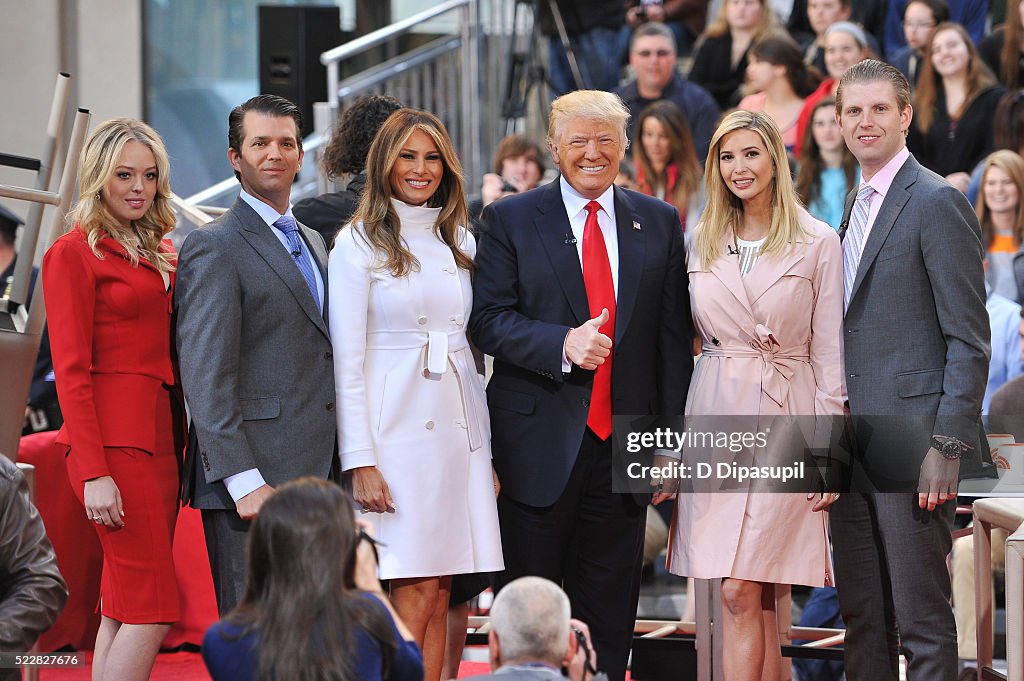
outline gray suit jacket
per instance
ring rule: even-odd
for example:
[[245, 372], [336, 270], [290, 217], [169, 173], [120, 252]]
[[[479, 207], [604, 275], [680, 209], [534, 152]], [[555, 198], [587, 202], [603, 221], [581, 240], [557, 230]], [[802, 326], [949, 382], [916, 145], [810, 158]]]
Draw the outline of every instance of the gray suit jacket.
[[[252, 208], [239, 198], [228, 213], [189, 234], [180, 250], [175, 299], [181, 379], [192, 420], [184, 474], [183, 499], [198, 509], [231, 509], [235, 507], [222, 479], [257, 467], [268, 484], [274, 487], [304, 474], [327, 478], [336, 454], [335, 398], [332, 349], [326, 324], [297, 266], [275, 235]], [[300, 225], [304, 238], [318, 264], [327, 292], [326, 249], [318, 233]]]
[[[988, 373], [990, 332], [985, 305], [983, 256], [978, 219], [963, 194], [910, 157], [898, 172], [867, 238], [844, 321], [845, 377], [858, 446], [873, 471], [890, 480], [915, 481], [932, 435], [956, 436], [974, 446], [975, 467], [980, 449], [979, 416]], [[844, 237], [857, 188], [848, 195], [840, 233]]]

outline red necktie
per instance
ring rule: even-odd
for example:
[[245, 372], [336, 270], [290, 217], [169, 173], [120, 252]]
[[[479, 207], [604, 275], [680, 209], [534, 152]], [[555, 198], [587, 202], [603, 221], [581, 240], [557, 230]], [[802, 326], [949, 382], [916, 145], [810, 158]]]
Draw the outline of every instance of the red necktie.
[[[609, 313], [609, 319], [599, 330], [603, 334], [614, 340], [615, 318], [615, 294], [612, 274], [604, 238], [598, 222], [597, 212], [601, 207], [597, 201], [590, 201], [585, 207], [587, 214], [584, 231], [582, 253], [584, 279], [591, 319], [598, 317], [605, 307]], [[595, 371], [587, 425], [601, 440], [607, 439], [612, 433], [611, 375], [613, 355], [609, 355]]]

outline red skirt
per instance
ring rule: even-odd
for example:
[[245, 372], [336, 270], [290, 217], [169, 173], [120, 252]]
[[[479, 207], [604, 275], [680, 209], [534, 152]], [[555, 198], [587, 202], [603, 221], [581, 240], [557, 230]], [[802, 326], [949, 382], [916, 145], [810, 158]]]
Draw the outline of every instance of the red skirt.
[[[109, 470], [121, 496], [124, 513], [122, 528], [110, 528], [101, 524], [93, 524], [101, 542], [104, 557], [100, 589], [100, 613], [122, 623], [139, 624], [176, 622], [181, 617], [180, 602], [172, 554], [173, 537], [179, 505], [179, 453], [180, 437], [176, 437], [176, 428], [180, 427], [171, 395], [167, 393], [155, 415], [158, 437], [157, 451], [150, 453], [141, 449], [109, 446], [104, 449]], [[84, 508], [84, 484], [76, 467], [77, 461], [73, 450], [68, 450], [67, 465], [73, 490]]]

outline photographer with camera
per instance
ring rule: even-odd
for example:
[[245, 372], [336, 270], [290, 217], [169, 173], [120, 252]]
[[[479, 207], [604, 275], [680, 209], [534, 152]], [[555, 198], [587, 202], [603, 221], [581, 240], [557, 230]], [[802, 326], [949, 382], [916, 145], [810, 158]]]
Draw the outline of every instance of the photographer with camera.
[[496, 200], [510, 195], [527, 191], [538, 186], [545, 171], [544, 154], [540, 146], [521, 133], [507, 136], [500, 141], [494, 155], [493, 172], [485, 174], [482, 179], [481, 198], [470, 202], [468, 208], [475, 232], [479, 234], [479, 220], [485, 207]]
[[471, 677], [478, 680], [489, 679], [505, 681], [533, 681], [567, 676], [574, 681], [600, 681], [608, 678], [596, 670], [597, 661], [591, 645], [589, 631], [584, 623], [570, 618], [570, 602], [562, 589], [549, 580], [532, 575], [513, 580], [498, 593], [490, 611], [491, 629], [488, 636], [491, 674]]

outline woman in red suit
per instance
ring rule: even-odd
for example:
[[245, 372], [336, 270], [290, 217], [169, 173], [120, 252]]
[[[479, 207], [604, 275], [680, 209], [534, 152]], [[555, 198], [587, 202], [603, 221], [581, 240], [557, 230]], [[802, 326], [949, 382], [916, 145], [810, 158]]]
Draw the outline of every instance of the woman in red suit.
[[158, 648], [171, 623], [179, 618], [179, 600], [172, 560], [172, 539], [176, 518], [182, 417], [172, 358], [171, 302], [175, 254], [165, 236], [176, 224], [169, 202], [169, 165], [164, 145], [152, 127], [133, 119], [121, 118], [103, 122], [90, 135], [81, 156], [80, 199], [74, 211], [76, 227], [58, 239], [44, 257], [42, 269], [57, 390], [65, 421], [56, 442], [66, 449], [69, 479], [89, 518], [96, 526], [104, 553], [100, 609], [102, 618], [96, 641], [92, 677], [94, 681], [148, 679]]

